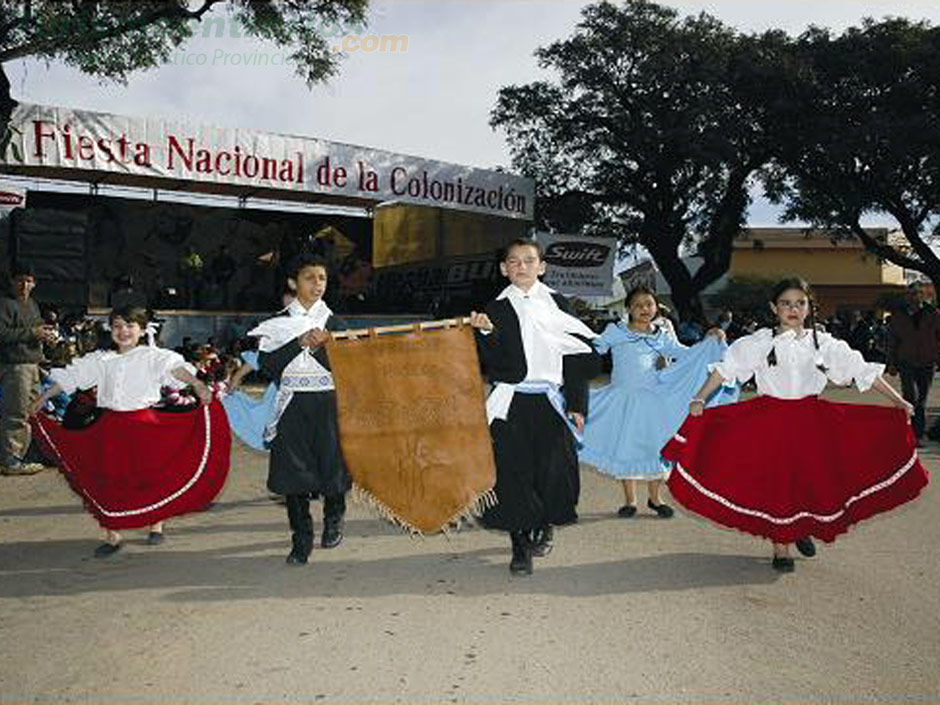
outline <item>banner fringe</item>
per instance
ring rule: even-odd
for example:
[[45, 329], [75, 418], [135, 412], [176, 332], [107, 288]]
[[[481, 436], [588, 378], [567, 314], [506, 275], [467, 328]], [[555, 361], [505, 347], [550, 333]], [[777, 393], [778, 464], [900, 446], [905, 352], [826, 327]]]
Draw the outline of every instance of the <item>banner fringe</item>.
[[[383, 518], [413, 536], [425, 536], [424, 532], [399, 515], [391, 508], [362, 486], [353, 483], [353, 497], [355, 501], [368, 505], [375, 512]], [[469, 502], [446, 521], [439, 531], [446, 536], [450, 535], [451, 529], [459, 530], [461, 522], [482, 515], [485, 511], [499, 503], [494, 489], [490, 488]]]

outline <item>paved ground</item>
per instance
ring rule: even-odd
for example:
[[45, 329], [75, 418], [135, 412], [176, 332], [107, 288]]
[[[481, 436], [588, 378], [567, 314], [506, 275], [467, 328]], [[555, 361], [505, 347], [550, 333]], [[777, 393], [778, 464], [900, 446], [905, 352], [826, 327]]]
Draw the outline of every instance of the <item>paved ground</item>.
[[[305, 569], [284, 566], [288, 543], [283, 508], [269, 501], [263, 489], [266, 457], [235, 445], [230, 483], [211, 512], [169, 523], [167, 543], [157, 549], [144, 546], [142, 534], [131, 535], [125, 551], [106, 562], [90, 558], [100, 534], [55, 471], [28, 478], [0, 478], [0, 701], [163, 702], [323, 701], [328, 702], [612, 702], [616, 701], [857, 702], [940, 701], [940, 498], [935, 481], [915, 504], [863, 525], [784, 577], [769, 568], [769, 545], [683, 515], [666, 522], [648, 515], [621, 521], [612, 514], [622, 499], [615, 484], [585, 469], [580, 524], [559, 532], [557, 547], [530, 578], [509, 578], [506, 537], [473, 528], [451, 537], [409, 538], [352, 504], [344, 544], [333, 551], [318, 551]], [[940, 445], [923, 448], [923, 459], [937, 477]]]

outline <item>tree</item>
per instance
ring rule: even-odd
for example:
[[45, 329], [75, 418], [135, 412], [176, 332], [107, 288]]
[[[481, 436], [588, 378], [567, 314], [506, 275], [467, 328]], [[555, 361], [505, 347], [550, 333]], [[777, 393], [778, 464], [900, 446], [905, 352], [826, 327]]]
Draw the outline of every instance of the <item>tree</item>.
[[[799, 87], [788, 102], [777, 106], [774, 166], [767, 170], [767, 191], [772, 200], [785, 205], [785, 219], [799, 219], [850, 237], [858, 237], [867, 249], [883, 259], [926, 274], [940, 291], [940, 260], [930, 245], [940, 234], [940, 30], [925, 23], [903, 19], [889, 19], [879, 22], [868, 20], [836, 37], [824, 30], [810, 29], [792, 46], [792, 59], [799, 67]], [[900, 226], [904, 236], [901, 243], [876, 240], [862, 228], [863, 219], [874, 214], [890, 214]]]
[[[6, 62], [29, 57], [62, 62], [90, 75], [125, 83], [131, 72], [163, 65], [170, 59], [173, 51], [192, 36], [193, 29], [221, 0], [190, 2], [186, 0], [152, 0], [129, 2], [122, 0], [0, 0], [0, 134], [4, 133], [15, 104], [4, 68]], [[308, 85], [324, 80], [337, 71], [340, 55], [332, 51], [324, 31], [326, 27], [363, 26], [368, 0], [322, 0], [312, 3], [296, 0], [273, 2], [258, 0], [228, 0], [232, 18], [247, 34], [272, 41], [279, 46], [291, 49], [290, 58]]]
[[[775, 57], [787, 38], [779, 34], [743, 38], [708, 15], [680, 20], [675, 11], [644, 0], [628, 0], [621, 8], [605, 1], [586, 7], [574, 35], [535, 52], [541, 67], [556, 71], [559, 79], [501, 88], [490, 124], [506, 130], [514, 167], [537, 181], [537, 225], [545, 228], [616, 236], [623, 245], [638, 242], [648, 249], [668, 282], [680, 313], [702, 317], [699, 293], [729, 269], [733, 238], [741, 231], [750, 201], [748, 183], [769, 158], [766, 105], [783, 79]], [[697, 250], [705, 262], [693, 275], [680, 255]]]

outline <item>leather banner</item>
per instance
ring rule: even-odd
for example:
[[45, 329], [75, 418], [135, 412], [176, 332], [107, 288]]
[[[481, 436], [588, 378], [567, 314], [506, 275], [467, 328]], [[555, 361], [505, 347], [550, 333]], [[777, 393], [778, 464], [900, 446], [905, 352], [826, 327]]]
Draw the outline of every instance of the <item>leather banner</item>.
[[432, 330], [421, 330], [333, 340], [326, 343], [336, 389], [340, 442], [356, 495], [372, 504], [381, 514], [407, 529], [422, 534], [445, 531], [463, 517], [480, 513], [494, 502], [495, 466], [485, 411], [485, 395], [472, 328], [466, 326]]

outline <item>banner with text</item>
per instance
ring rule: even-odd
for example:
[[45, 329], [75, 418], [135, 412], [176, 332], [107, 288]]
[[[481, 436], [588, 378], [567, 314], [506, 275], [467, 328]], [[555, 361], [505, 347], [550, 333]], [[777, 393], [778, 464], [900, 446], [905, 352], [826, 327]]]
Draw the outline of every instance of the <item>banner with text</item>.
[[586, 296], [610, 296], [612, 292], [614, 263], [616, 252], [616, 239], [537, 233], [536, 238], [544, 249], [547, 271], [543, 278], [545, 284], [565, 295]]
[[[14, 110], [5, 140], [0, 141], [0, 171], [43, 176], [139, 185], [144, 178], [148, 188], [161, 188], [159, 180], [173, 180], [163, 188], [179, 188], [180, 182], [208, 183], [231, 188], [233, 195], [256, 189], [269, 197], [268, 190], [308, 194], [326, 202], [371, 204], [393, 200], [528, 220], [533, 218], [534, 181], [510, 174], [412, 157], [369, 148], [311, 138], [195, 124], [181, 119], [141, 118], [21, 103]], [[102, 174], [116, 174], [123, 178], [102, 178]]]

